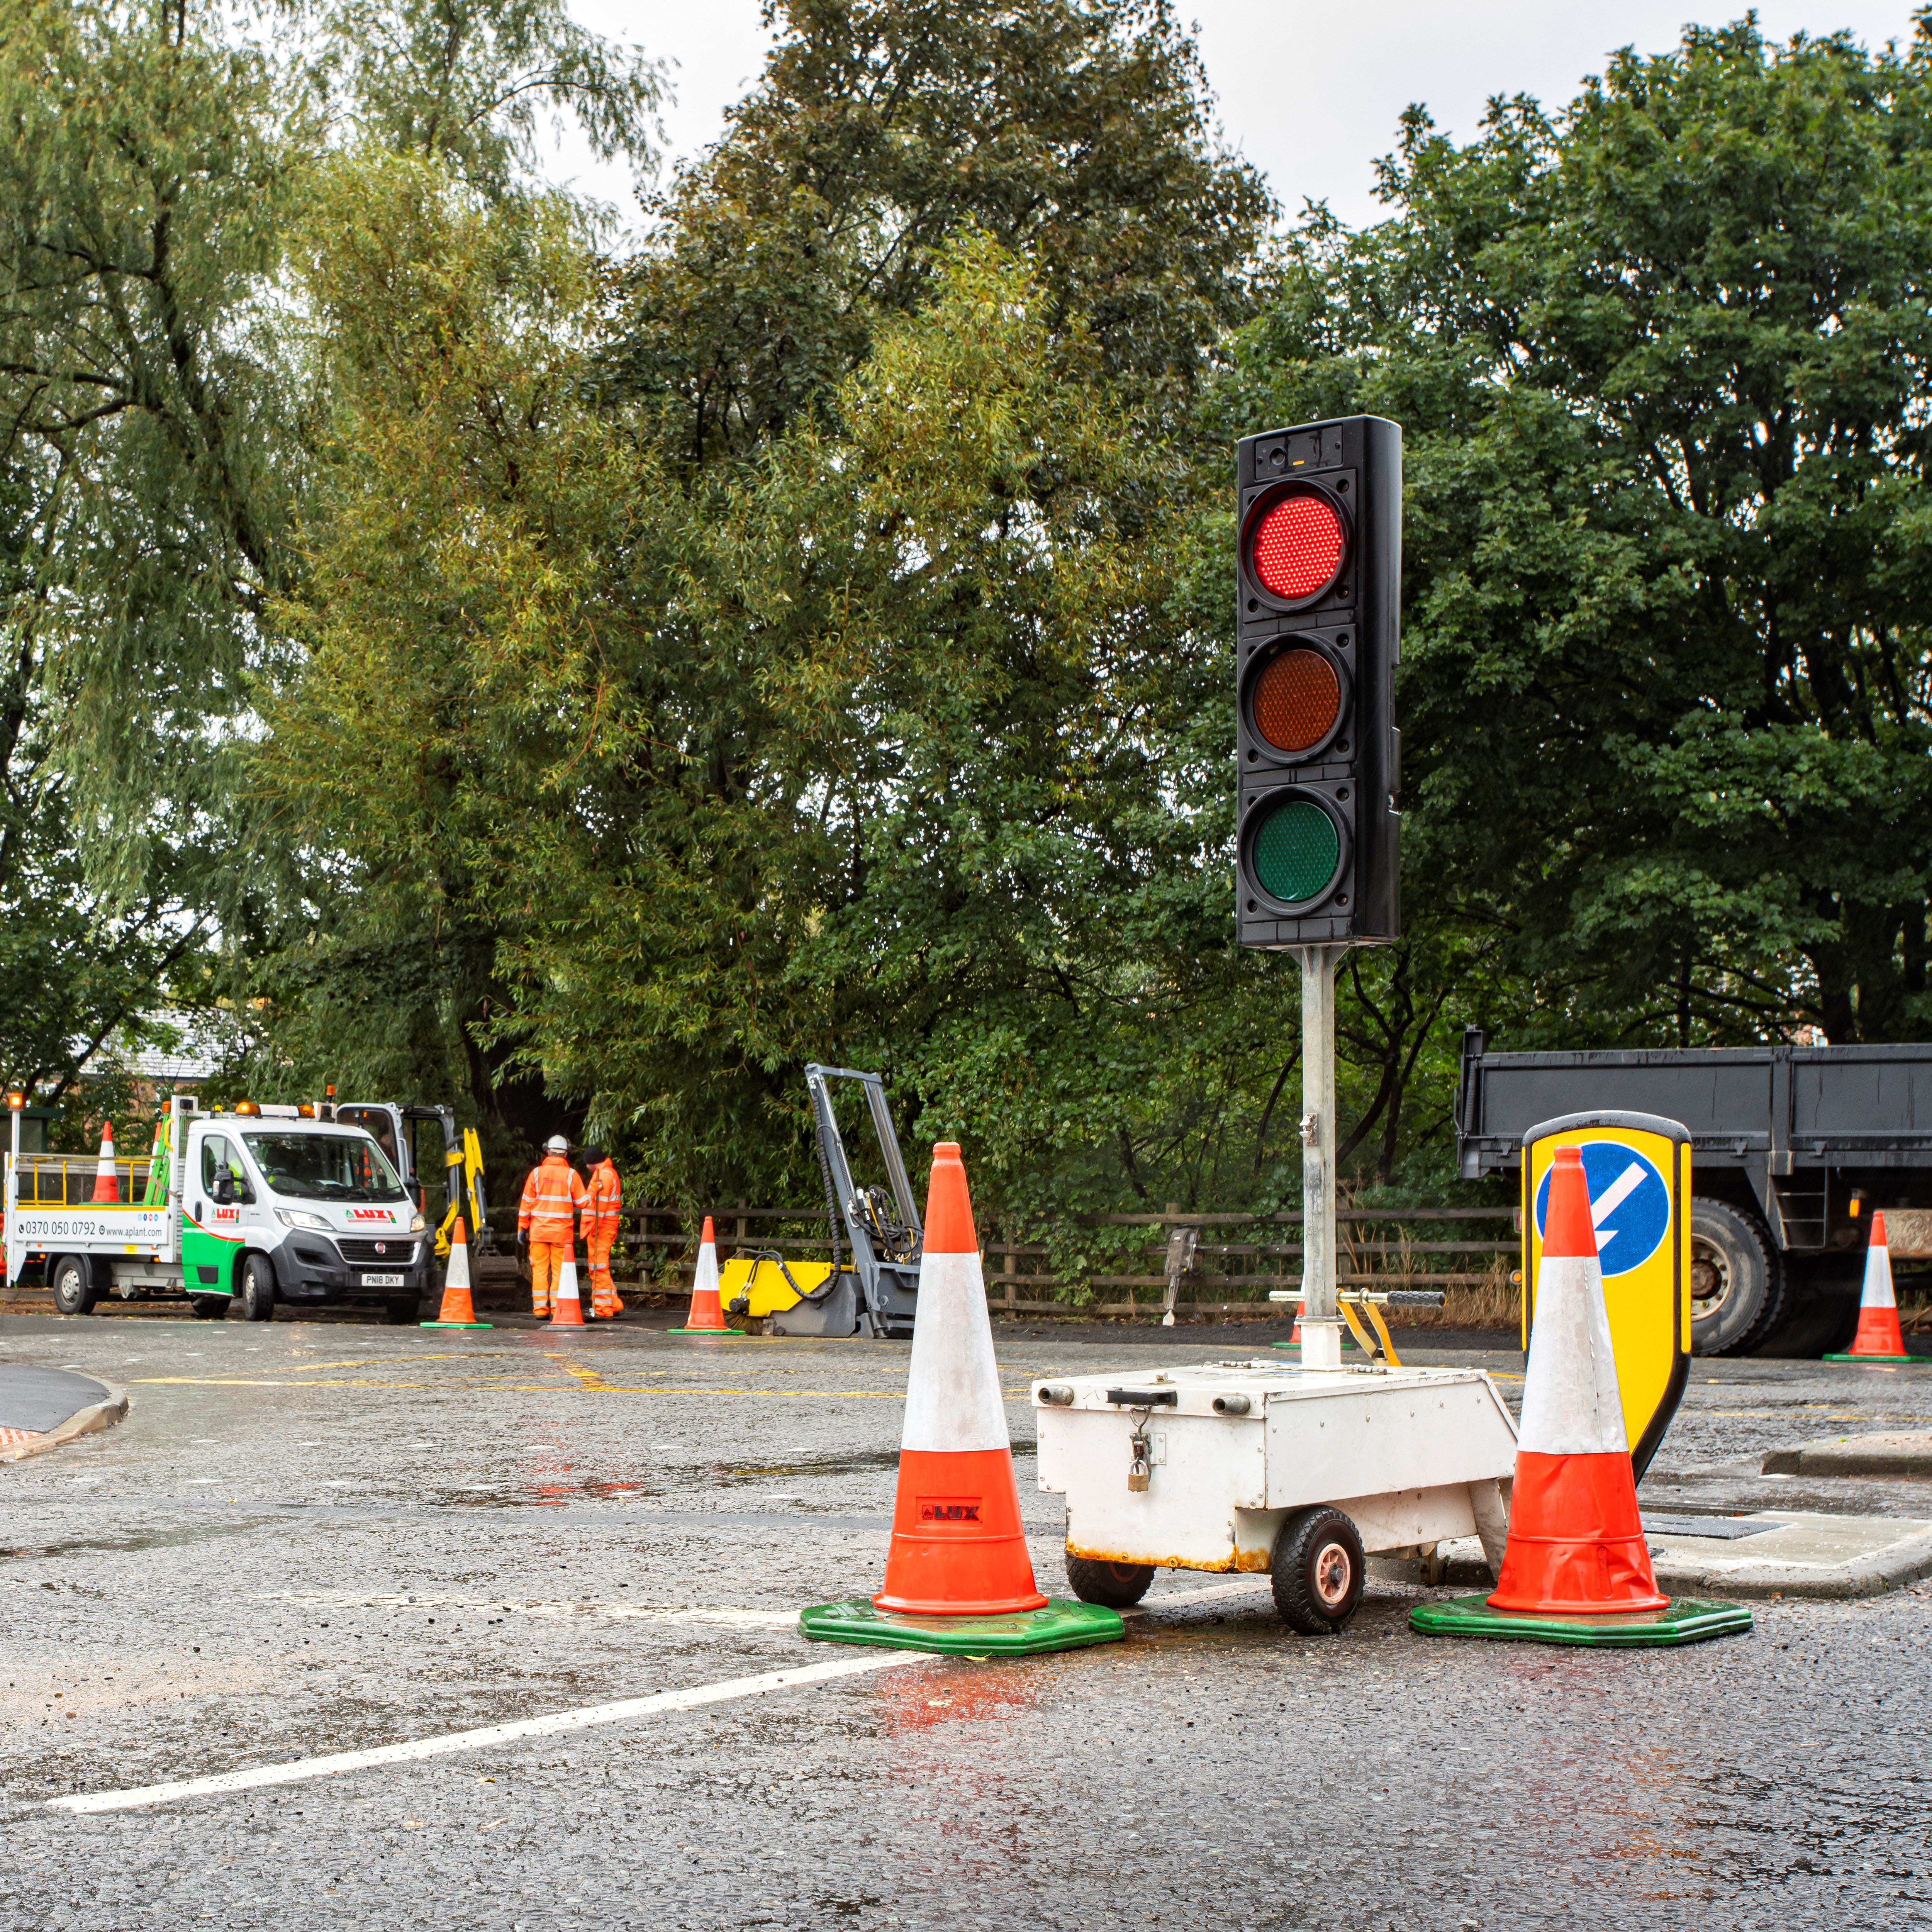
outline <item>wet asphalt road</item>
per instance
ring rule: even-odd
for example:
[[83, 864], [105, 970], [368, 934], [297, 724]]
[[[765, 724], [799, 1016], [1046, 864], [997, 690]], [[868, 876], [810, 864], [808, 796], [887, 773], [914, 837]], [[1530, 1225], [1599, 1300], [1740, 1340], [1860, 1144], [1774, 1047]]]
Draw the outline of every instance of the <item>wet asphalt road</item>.
[[[0, 1472], [1, 1927], [1068, 1927], [1882, 1926], [1932, 1922], [1924, 1587], [1856, 1604], [1760, 1605], [1755, 1634], [1676, 1652], [1594, 1653], [1426, 1641], [1405, 1628], [1411, 1592], [1379, 1584], [1340, 1638], [1287, 1634], [1259, 1587], [1161, 1606], [1217, 1579], [1164, 1574], [1124, 1645], [1010, 1663], [923, 1660], [860, 1677], [541, 1740], [118, 1814], [50, 1812], [45, 1798], [395, 1742], [825, 1660], [790, 1628], [800, 1605], [874, 1589], [882, 1574], [907, 1349], [888, 1343], [687, 1342], [628, 1326], [567, 1341], [526, 1330], [460, 1336], [358, 1326], [10, 1318], [0, 1322], [0, 1359], [74, 1368], [124, 1385], [134, 1408], [119, 1427]], [[1770, 1481], [1754, 1474], [1762, 1449], [1827, 1432], [1932, 1421], [1932, 1372], [1704, 1363], [1644, 1492], [1652, 1508], [1838, 1508], [1924, 1514], [1926, 1485]], [[1124, 1345], [1004, 1331], [999, 1345], [1037, 1573], [1060, 1591], [1058, 1502], [1034, 1490], [1028, 1376], [1106, 1368]], [[1176, 1360], [1246, 1352], [1182, 1330]]]

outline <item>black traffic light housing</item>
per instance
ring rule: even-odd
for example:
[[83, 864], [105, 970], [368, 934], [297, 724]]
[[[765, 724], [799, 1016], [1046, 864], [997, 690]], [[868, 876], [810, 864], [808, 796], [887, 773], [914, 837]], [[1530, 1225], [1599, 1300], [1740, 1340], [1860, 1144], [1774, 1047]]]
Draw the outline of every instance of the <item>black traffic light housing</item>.
[[1237, 754], [1238, 762], [1238, 929], [1240, 944], [1256, 948], [1391, 939], [1400, 936], [1399, 736], [1394, 722], [1394, 684], [1400, 641], [1401, 430], [1386, 419], [1360, 416], [1276, 430], [1242, 439], [1238, 446]]

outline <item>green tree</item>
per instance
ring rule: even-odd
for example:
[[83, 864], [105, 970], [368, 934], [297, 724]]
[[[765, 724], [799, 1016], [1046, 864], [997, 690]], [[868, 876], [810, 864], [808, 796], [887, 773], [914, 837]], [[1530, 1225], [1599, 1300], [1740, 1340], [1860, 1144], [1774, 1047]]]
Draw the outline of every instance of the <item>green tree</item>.
[[[8, 826], [0, 832], [0, 913], [14, 1009], [42, 1015], [16, 1064], [54, 1073], [157, 1004], [172, 974], [183, 998], [242, 994], [260, 955], [304, 940], [329, 890], [326, 856], [274, 844], [236, 790], [237, 752], [254, 734], [259, 693], [289, 668], [270, 612], [303, 572], [294, 532], [333, 370], [290, 301], [285, 269], [336, 148], [388, 142], [420, 154], [485, 202], [526, 192], [538, 112], [577, 116], [600, 153], [646, 154], [658, 79], [648, 63], [586, 34], [544, 0], [425, 0], [295, 11], [280, 35], [256, 32], [212, 4], [0, 1], [0, 402], [5, 580], [0, 586]], [[364, 955], [344, 980], [369, 991], [363, 1022], [394, 1031], [394, 988], [419, 980], [365, 932]]]
[[1413, 110], [1382, 177], [1390, 220], [1350, 235], [1318, 213], [1292, 238], [1276, 302], [1250, 333], [1225, 404], [1229, 422], [1370, 409], [1406, 426], [1404, 855], [1412, 909], [1503, 945], [1497, 1012], [1517, 1040], [1724, 1042], [1815, 1020], [1836, 1040], [1923, 1034], [1932, 827], [1924, 398], [1932, 339], [1924, 280], [1932, 244], [1931, 47], [1923, 14], [1910, 48], [1868, 55], [1847, 36], [1768, 45], [1752, 22], [1688, 32], [1677, 50], [1651, 58], [1626, 50], [1558, 116], [1523, 99], [1495, 102], [1477, 140], [1459, 147]]

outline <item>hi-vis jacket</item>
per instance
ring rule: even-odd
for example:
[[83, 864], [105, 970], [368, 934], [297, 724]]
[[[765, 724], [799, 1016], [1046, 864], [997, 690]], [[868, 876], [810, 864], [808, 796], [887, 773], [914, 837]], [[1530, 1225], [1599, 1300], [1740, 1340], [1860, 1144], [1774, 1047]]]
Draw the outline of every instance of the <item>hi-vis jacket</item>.
[[587, 1191], [582, 1180], [563, 1154], [553, 1153], [546, 1156], [526, 1179], [520, 1202], [518, 1228], [537, 1244], [567, 1244], [574, 1240], [574, 1210], [585, 1201]]
[[622, 1198], [622, 1180], [614, 1162], [608, 1158], [591, 1172], [582, 1228], [586, 1242], [594, 1239], [614, 1240], [618, 1233]]

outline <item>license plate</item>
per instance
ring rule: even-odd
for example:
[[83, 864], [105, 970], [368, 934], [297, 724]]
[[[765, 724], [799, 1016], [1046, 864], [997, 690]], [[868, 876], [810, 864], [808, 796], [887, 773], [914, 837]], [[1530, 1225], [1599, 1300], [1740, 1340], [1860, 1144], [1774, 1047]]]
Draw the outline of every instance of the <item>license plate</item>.
[[401, 1273], [386, 1273], [382, 1274], [364, 1274], [361, 1278], [361, 1285], [365, 1288], [382, 1287], [400, 1288], [406, 1285], [406, 1277]]

